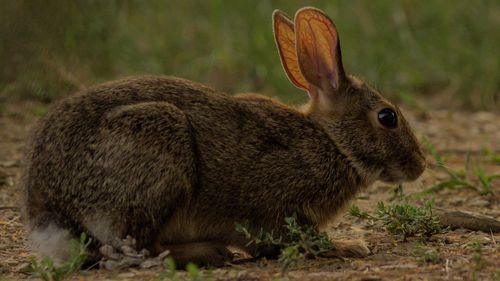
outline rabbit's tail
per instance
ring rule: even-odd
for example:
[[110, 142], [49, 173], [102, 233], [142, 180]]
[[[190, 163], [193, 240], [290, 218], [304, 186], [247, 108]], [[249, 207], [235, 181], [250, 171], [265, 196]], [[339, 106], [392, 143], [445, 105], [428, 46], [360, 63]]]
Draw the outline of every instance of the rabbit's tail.
[[[46, 257], [52, 260], [56, 264], [61, 264], [68, 260], [74, 253], [74, 249], [80, 239], [75, 233], [74, 228], [69, 224], [64, 222], [64, 220], [59, 214], [50, 212], [45, 212], [29, 219], [29, 228], [31, 244], [31, 248], [41, 257]], [[92, 243], [87, 249], [87, 262], [90, 262], [97, 253], [96, 249]]]

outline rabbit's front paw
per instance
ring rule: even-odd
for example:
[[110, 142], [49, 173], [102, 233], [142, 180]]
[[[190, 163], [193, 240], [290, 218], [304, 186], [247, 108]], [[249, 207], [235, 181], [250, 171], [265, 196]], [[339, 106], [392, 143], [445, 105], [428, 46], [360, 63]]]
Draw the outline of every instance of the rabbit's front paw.
[[331, 258], [362, 258], [368, 256], [371, 252], [367, 246], [365, 241], [361, 240], [336, 240], [332, 241], [334, 248], [327, 252], [321, 254], [322, 257]]

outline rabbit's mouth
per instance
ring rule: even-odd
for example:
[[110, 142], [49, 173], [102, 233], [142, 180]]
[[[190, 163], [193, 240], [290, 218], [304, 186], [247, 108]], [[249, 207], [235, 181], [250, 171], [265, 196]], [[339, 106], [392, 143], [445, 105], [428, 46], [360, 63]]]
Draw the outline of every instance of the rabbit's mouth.
[[404, 182], [408, 182], [415, 181], [423, 173], [426, 168], [426, 163], [425, 158], [419, 150], [418, 153], [415, 153], [409, 157], [405, 157], [394, 163], [386, 166], [382, 172], [379, 179], [384, 182], [392, 184], [398, 184]]
[[390, 184], [399, 184], [403, 182], [410, 181], [412, 181], [401, 171], [397, 170], [393, 170], [387, 169], [382, 172], [379, 179], [383, 182]]
[[389, 168], [384, 170], [381, 174], [379, 179], [384, 182], [390, 184], [399, 184], [405, 182], [411, 182], [416, 180], [422, 173], [420, 170], [411, 169], [409, 170], [403, 170], [392, 167]]

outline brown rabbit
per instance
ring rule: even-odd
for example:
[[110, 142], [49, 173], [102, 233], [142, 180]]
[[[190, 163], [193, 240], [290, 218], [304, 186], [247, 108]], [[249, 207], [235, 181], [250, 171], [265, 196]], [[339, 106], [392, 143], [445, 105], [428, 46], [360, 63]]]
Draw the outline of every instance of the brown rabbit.
[[[86, 231], [100, 245], [130, 235], [137, 239], [137, 247], [148, 249], [156, 254], [168, 248], [179, 266], [191, 261], [200, 264], [220, 265], [230, 255], [227, 246], [239, 247], [255, 255], [263, 249], [247, 247], [245, 239], [235, 231], [235, 222], [247, 223], [251, 232], [263, 230], [282, 235], [284, 218], [295, 214], [299, 222], [321, 228], [331, 221], [354, 195], [377, 180], [393, 183], [415, 180], [425, 169], [424, 157], [417, 141], [398, 108], [357, 78], [345, 74], [342, 64], [338, 33], [332, 21], [322, 12], [313, 8], [303, 8], [296, 13], [294, 23], [279, 11], [274, 11], [274, 31], [283, 66], [291, 81], [310, 95], [309, 103], [299, 108], [293, 108], [269, 98], [253, 94], [229, 96], [199, 84], [178, 78], [149, 76], [129, 78], [96, 86], [55, 104], [35, 129], [25, 175], [25, 215], [33, 244], [41, 254], [61, 261], [67, 257], [69, 240]], [[336, 241], [331, 254], [361, 256], [370, 253], [365, 245]]]

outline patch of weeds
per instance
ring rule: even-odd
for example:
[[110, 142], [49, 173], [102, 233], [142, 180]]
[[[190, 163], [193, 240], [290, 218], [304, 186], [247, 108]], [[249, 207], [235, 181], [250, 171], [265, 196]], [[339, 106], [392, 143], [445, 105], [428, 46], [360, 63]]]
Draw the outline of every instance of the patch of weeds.
[[385, 226], [388, 231], [394, 234], [402, 234], [405, 241], [409, 237], [420, 235], [427, 237], [440, 233], [443, 233], [444, 230], [436, 217], [432, 213], [432, 202], [427, 202], [420, 206], [415, 206], [404, 203], [405, 204], [386, 205], [382, 202], [377, 203], [377, 216]]
[[438, 254], [438, 250], [430, 249], [425, 249], [422, 245], [418, 244], [417, 244], [413, 252], [414, 256], [416, 256], [417, 261], [421, 264], [436, 264], [441, 263], [442, 259]]
[[476, 168], [475, 172], [481, 184], [479, 189], [479, 193], [482, 195], [491, 194], [493, 193], [492, 188], [492, 184], [493, 180], [500, 178], [500, 174], [488, 175], [487, 176], [485, 172], [484, 171], [480, 166], [476, 166]]
[[365, 220], [366, 219], [373, 219], [373, 215], [372, 217], [368, 212], [361, 210], [358, 206], [353, 204], [354, 205], [351, 205], [348, 211], [349, 215]]
[[186, 270], [188, 274], [188, 280], [193, 281], [199, 281], [208, 280], [212, 280], [211, 272], [209, 271], [208, 270], [208, 274], [203, 273], [196, 265], [192, 263], [188, 263], [186, 267]]
[[251, 234], [247, 227], [243, 226], [242, 224], [236, 223], [235, 225], [236, 231], [243, 234], [249, 241], [246, 245], [247, 246], [254, 244], [260, 247], [264, 247], [283, 246], [282, 237], [275, 237], [274, 232], [266, 232], [261, 228], [260, 232], [256, 235]]
[[424, 138], [423, 142], [430, 152], [440, 169], [447, 174], [448, 178], [418, 194], [421, 195], [426, 195], [438, 192], [447, 188], [455, 189], [460, 188], [468, 188], [476, 191], [481, 195], [492, 194], [492, 181], [500, 178], [500, 174], [486, 175], [483, 169], [477, 164], [474, 173], [476, 177], [475, 180], [479, 182], [479, 186], [472, 181], [468, 176], [470, 164], [470, 153], [467, 152], [464, 163], [464, 169], [461, 171], [451, 169], [447, 167], [445, 157], [438, 154], [436, 148], [432, 145], [428, 139]]
[[444, 233], [448, 229], [442, 227], [437, 218], [432, 213], [432, 202], [427, 202], [420, 206], [416, 206], [405, 203], [390, 205], [386, 205], [382, 202], [377, 202], [377, 209], [374, 215], [368, 213], [359, 209], [359, 207], [352, 205], [349, 211], [349, 215], [362, 219], [370, 219], [375, 224], [381, 225], [390, 233], [403, 236], [403, 241], [406, 241], [408, 237], [418, 236], [427, 238], [435, 234]]
[[157, 275], [156, 277], [151, 280], [153, 281], [168, 280], [175, 281], [179, 280], [177, 276], [177, 272], [175, 262], [171, 257], [169, 257], [165, 259], [164, 264], [165, 270]]
[[305, 259], [318, 257], [334, 248], [326, 232], [319, 232], [311, 226], [303, 225], [305, 226], [299, 224], [295, 216], [285, 218], [285, 224], [286, 232], [285, 237], [275, 237], [272, 232], [270, 233], [261, 230], [258, 235], [252, 235], [248, 230], [248, 229], [240, 224], [236, 224], [236, 230], [244, 235], [249, 241], [246, 246], [254, 244], [258, 247], [262, 247], [274, 246], [280, 248], [280, 255], [278, 261], [283, 265], [285, 269], [295, 265], [300, 261]]
[[436, 162], [438, 167], [447, 174], [448, 177], [449, 178], [427, 189], [420, 194], [428, 194], [435, 193], [447, 188], [453, 188], [451, 189], [460, 188], [466, 188], [475, 189], [475, 186], [466, 179], [467, 172], [470, 158], [469, 154], [466, 155], [465, 166], [464, 171], [459, 171], [453, 170], [447, 167], [445, 158], [439, 154], [434, 146], [428, 139], [424, 138], [423, 143], [427, 148]]
[[213, 279], [210, 270], [206, 273], [202, 272], [196, 265], [192, 263], [188, 263], [186, 266], [186, 271], [187, 275], [181, 273], [177, 271], [175, 261], [171, 257], [165, 258], [165, 270], [152, 279], [154, 281], [168, 280], [171, 281], [208, 281]]
[[485, 262], [482, 257], [483, 249], [481, 242], [477, 241], [473, 241], [469, 246], [473, 252], [472, 260], [474, 263], [474, 269], [472, 273], [472, 280], [477, 280], [477, 275], [485, 266]]
[[49, 258], [45, 256], [40, 262], [33, 258], [29, 270], [32, 274], [34, 276], [46, 281], [53, 281], [62, 280], [66, 277], [80, 270], [87, 257], [87, 249], [92, 240], [87, 237], [85, 233], [82, 233], [78, 242], [76, 239], [71, 241], [70, 257], [67, 261], [60, 265], [55, 265], [53, 261]]

